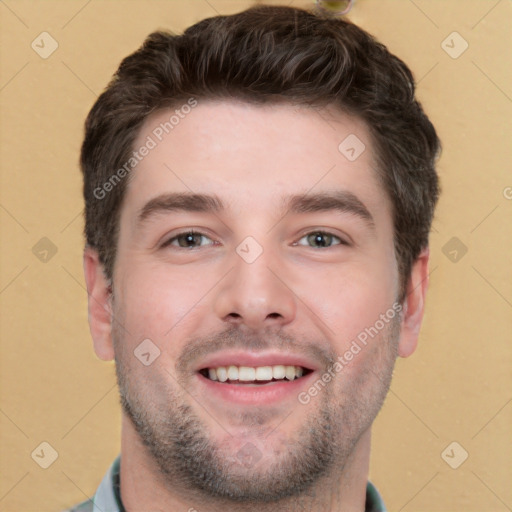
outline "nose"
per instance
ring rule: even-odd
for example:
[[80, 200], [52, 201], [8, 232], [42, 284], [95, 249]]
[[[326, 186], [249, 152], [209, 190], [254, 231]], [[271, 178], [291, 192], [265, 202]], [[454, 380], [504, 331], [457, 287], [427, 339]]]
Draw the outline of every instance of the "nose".
[[287, 285], [285, 276], [279, 274], [279, 262], [275, 258], [271, 259], [269, 254], [265, 250], [255, 261], [249, 263], [235, 253], [233, 257], [234, 267], [216, 289], [216, 295], [214, 299], [214, 307], [216, 315], [224, 322], [235, 325], [244, 326], [251, 330], [259, 330], [269, 327], [281, 327], [292, 322], [296, 315], [297, 299], [293, 292]]

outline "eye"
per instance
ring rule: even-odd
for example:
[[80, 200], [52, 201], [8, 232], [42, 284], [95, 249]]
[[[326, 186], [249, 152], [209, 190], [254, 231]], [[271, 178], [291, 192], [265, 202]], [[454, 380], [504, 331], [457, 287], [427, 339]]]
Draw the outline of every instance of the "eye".
[[[326, 248], [330, 247], [334, 245], [349, 245], [345, 241], [338, 237], [330, 233], [321, 231], [314, 231], [302, 237], [297, 243], [297, 245], [308, 245], [315, 248]], [[305, 243], [303, 242], [305, 239]]]
[[170, 246], [174, 246], [185, 249], [192, 249], [206, 245], [211, 245], [207, 243], [201, 243], [207, 240], [212, 241], [205, 235], [201, 233], [190, 230], [185, 232], [180, 233], [169, 239], [162, 244], [162, 248]]

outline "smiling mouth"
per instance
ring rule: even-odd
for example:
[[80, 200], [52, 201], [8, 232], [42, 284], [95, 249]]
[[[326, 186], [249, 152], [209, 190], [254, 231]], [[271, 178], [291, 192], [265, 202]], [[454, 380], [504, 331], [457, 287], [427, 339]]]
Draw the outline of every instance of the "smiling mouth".
[[254, 367], [229, 365], [231, 366], [221, 366], [213, 368], [204, 368], [198, 371], [204, 377], [215, 382], [227, 384], [250, 385], [258, 386], [280, 382], [290, 382], [304, 377], [310, 374], [313, 370], [300, 366], [282, 365], [264, 366]]

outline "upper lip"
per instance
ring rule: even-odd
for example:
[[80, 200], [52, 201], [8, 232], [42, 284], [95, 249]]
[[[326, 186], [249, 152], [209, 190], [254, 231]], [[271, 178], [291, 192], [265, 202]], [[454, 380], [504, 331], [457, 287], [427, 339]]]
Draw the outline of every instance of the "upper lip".
[[297, 354], [271, 351], [259, 352], [253, 352], [241, 350], [237, 351], [225, 351], [217, 352], [208, 356], [197, 366], [196, 371], [211, 368], [234, 366], [258, 367], [279, 365], [290, 366], [299, 366], [314, 371], [318, 369], [319, 365], [306, 356]]

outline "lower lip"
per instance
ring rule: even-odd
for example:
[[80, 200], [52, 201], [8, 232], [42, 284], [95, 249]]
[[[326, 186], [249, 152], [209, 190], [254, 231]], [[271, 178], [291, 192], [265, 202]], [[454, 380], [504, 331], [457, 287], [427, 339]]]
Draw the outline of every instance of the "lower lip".
[[198, 373], [199, 382], [203, 393], [220, 397], [224, 401], [245, 405], [262, 405], [273, 404], [280, 401], [293, 398], [297, 399], [299, 393], [308, 387], [311, 380], [314, 378], [315, 371], [305, 376], [291, 381], [276, 382], [258, 385], [242, 384], [229, 384], [211, 380]]

